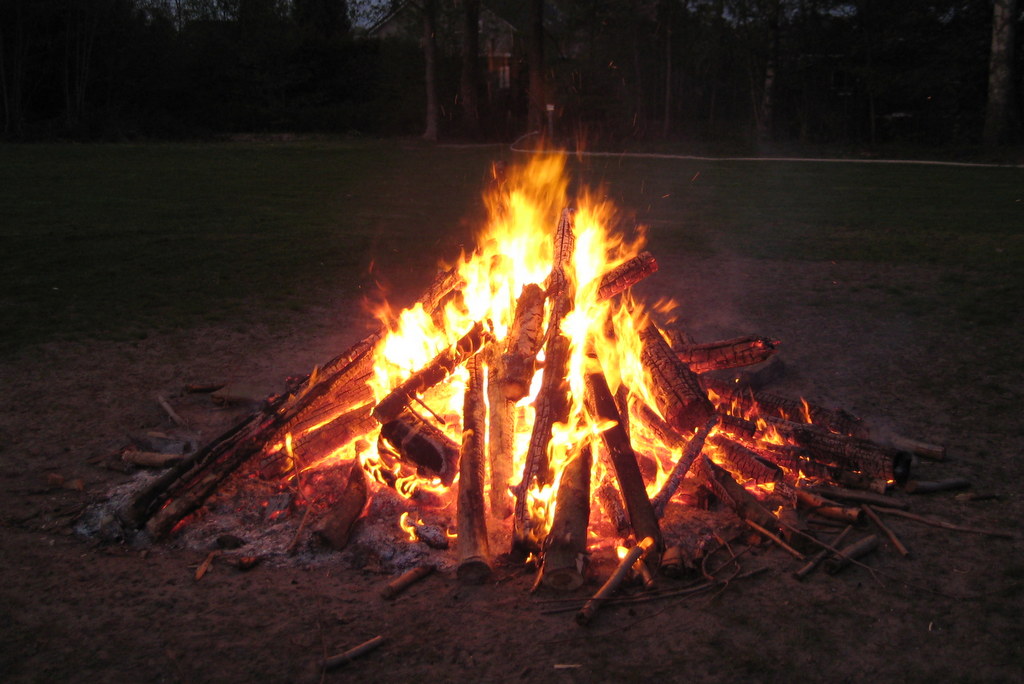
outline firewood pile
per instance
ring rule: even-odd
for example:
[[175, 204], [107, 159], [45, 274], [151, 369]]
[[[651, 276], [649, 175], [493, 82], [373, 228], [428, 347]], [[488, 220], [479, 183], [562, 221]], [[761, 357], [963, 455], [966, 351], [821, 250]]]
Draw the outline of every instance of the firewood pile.
[[[910, 479], [912, 461], [944, 458], [943, 448], [903, 438], [877, 440], [865, 423], [849, 413], [761, 390], [780, 343], [762, 335], [697, 343], [660, 313], [653, 313], [632, 297], [633, 286], [659, 271], [654, 255], [611, 235], [591, 205], [551, 211], [565, 197], [556, 191], [543, 210], [528, 214], [535, 232], [523, 240], [540, 262], [523, 270], [524, 257], [502, 240], [500, 229], [481, 240], [485, 246], [439, 274], [413, 305], [398, 315], [382, 315], [382, 325], [194, 452], [181, 456], [118, 507], [122, 525], [158, 541], [173, 536], [203, 516], [210, 499], [253, 482], [297, 493], [286, 508], [296, 524], [284, 554], [309, 546], [343, 550], [359, 535], [376, 497], [400, 501], [404, 515], [389, 522], [396, 535], [441, 551], [461, 581], [481, 584], [494, 576], [497, 567], [537, 567], [537, 585], [569, 592], [594, 579], [608, 580], [575, 617], [585, 625], [626, 579], [652, 588], [660, 577], [704, 576], [706, 587], [718, 581], [708, 567], [712, 553], [728, 553], [727, 564], [737, 567], [733, 540], [772, 543], [794, 557], [794, 574], [801, 579], [821, 564], [834, 573], [876, 549], [883, 537], [902, 554], [908, 551], [882, 518], [907, 513], [905, 500], [890, 493], [961, 487], [966, 483], [923, 483]], [[513, 177], [497, 176], [490, 207], [498, 223], [513, 223], [523, 198], [537, 195], [532, 177], [551, 175], [530, 165]], [[608, 578], [595, 577], [589, 558], [618, 547], [622, 557]], [[384, 589], [390, 597], [434, 569], [431, 565], [414, 568]], [[706, 521], [710, 510], [722, 524], [687, 525], [688, 520]]]

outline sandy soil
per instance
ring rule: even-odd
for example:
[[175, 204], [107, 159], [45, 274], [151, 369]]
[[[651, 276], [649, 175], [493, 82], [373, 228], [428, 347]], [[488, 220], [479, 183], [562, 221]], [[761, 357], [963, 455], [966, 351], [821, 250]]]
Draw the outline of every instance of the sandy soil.
[[[193, 577], [206, 552], [170, 544], [139, 548], [76, 537], [71, 527], [84, 508], [133, 476], [103, 466], [132, 433], [172, 427], [153, 397], [162, 393], [190, 412], [207, 439], [239, 416], [179, 395], [185, 382], [246, 382], [273, 391], [358, 338], [364, 321], [354, 305], [343, 303], [269, 329], [255, 307], [249, 324], [179, 331], [137, 342], [53, 343], [1, 362], [0, 469], [0, 679], [7, 681], [334, 681], [747, 681], [1019, 681], [1024, 663], [1024, 562], [1019, 541], [955, 532], [894, 518], [888, 520], [913, 553], [904, 559], [886, 541], [864, 568], [797, 581], [790, 574], [800, 564], [771, 546], [755, 548], [744, 557], [744, 568], [766, 567], [767, 572], [708, 593], [608, 608], [587, 629], [575, 625], [571, 613], [549, 613], [551, 594], [529, 594], [532, 575], [500, 566], [494, 582], [478, 587], [461, 586], [451, 574], [437, 573], [390, 603], [376, 593], [390, 577], [376, 566], [339, 558], [337, 563], [264, 564], [245, 572], [216, 561], [200, 582]], [[950, 493], [911, 498], [912, 511], [972, 526], [1018, 531], [1022, 512], [1020, 378], [1006, 378], [986, 339], [1016, 331], [957, 327], [940, 301], [928, 300], [939, 274], [924, 267], [736, 261], [727, 264], [681, 259], [664, 263], [649, 292], [684, 296], [684, 322], [699, 340], [756, 332], [781, 339], [788, 374], [775, 389], [846, 408], [880, 427], [949, 446], [948, 461], [917, 464], [920, 479], [968, 477], [976, 493], [996, 496], [970, 502]], [[316, 661], [378, 635], [387, 639], [380, 649], [324, 676]], [[918, 295], [909, 314], [892, 286]], [[601, 578], [594, 577], [579, 595], [593, 592]]]

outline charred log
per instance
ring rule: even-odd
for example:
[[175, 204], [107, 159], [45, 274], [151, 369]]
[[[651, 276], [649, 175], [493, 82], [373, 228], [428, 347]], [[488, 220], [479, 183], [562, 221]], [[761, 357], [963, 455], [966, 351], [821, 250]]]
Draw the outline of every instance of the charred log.
[[729, 472], [714, 463], [705, 455], [701, 455], [696, 461], [695, 471], [702, 484], [733, 510], [742, 520], [750, 520], [773, 533], [779, 529], [779, 520], [770, 512], [749, 492], [735, 481]]
[[645, 251], [630, 259], [605, 274], [601, 279], [598, 291], [598, 297], [603, 300], [608, 299], [620, 293], [654, 273], [658, 271], [658, 265], [653, 255]]
[[776, 416], [792, 422], [810, 423], [830, 431], [846, 435], [866, 436], [866, 430], [861, 419], [841, 409], [832, 409], [801, 400], [797, 400], [766, 392], [754, 392], [736, 387], [726, 382], [704, 376], [702, 380], [707, 388], [715, 392], [726, 405], [737, 405], [743, 412], [751, 412], [764, 416]]
[[401, 460], [415, 466], [422, 477], [438, 477], [446, 486], [450, 486], [456, 474], [459, 455], [459, 446], [437, 428], [412, 414], [407, 413], [381, 426], [380, 439]]
[[717, 424], [718, 420], [717, 415], [713, 415], [704, 426], [696, 431], [683, 450], [679, 458], [674, 465], [661, 489], [652, 501], [656, 517], [661, 518], [669, 501], [676, 491], [695, 460], [701, 453], [710, 434]]
[[490, 479], [490, 504], [492, 516], [499, 519], [508, 518], [512, 513], [512, 503], [509, 493], [509, 484], [513, 474], [512, 470], [515, 422], [514, 402], [507, 398], [506, 392], [500, 379], [502, 375], [502, 355], [498, 352], [497, 347], [493, 347], [488, 355], [487, 388], [489, 418], [487, 422], [488, 430], [488, 455]]
[[676, 357], [655, 325], [650, 324], [640, 334], [642, 344], [641, 361], [645, 369], [651, 376], [657, 408], [670, 426], [680, 432], [691, 432], [708, 420], [714, 410], [696, 375]]
[[506, 399], [517, 401], [527, 396], [535, 370], [535, 360], [543, 339], [543, 323], [545, 292], [537, 284], [529, 284], [524, 287], [517, 301], [515, 316], [507, 337], [505, 352], [502, 359], [503, 367], [501, 377]]
[[758, 484], [782, 481], [784, 472], [775, 464], [762, 457], [754, 451], [720, 434], [714, 434], [709, 439], [710, 443], [718, 449], [718, 453], [731, 470]]
[[748, 336], [726, 340], [699, 344], [690, 344], [672, 348], [679, 359], [686, 364], [693, 372], [698, 373], [753, 365], [767, 360], [775, 353], [780, 342], [766, 337]]

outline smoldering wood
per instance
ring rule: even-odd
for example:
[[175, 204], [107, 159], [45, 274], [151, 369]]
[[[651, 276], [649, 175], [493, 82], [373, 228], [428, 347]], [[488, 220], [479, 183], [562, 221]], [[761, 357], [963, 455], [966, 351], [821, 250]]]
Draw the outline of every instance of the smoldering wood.
[[396, 419], [388, 422], [381, 426], [380, 437], [402, 461], [414, 465], [422, 476], [437, 477], [448, 487], [453, 482], [458, 468], [459, 446], [439, 429], [410, 413], [406, 413]]
[[658, 271], [658, 263], [650, 252], [644, 251], [603, 275], [598, 290], [598, 298], [602, 300], [611, 298]]
[[766, 337], [746, 336], [707, 343], [695, 344], [687, 344], [673, 349], [679, 359], [686, 364], [693, 372], [698, 373], [753, 365], [767, 360], [776, 352], [780, 342]]
[[515, 422], [515, 402], [508, 399], [501, 380], [503, 373], [503, 360], [499, 349], [494, 345], [486, 355], [487, 369], [486, 379], [488, 403], [488, 443], [487, 454], [489, 466], [490, 487], [489, 492], [491, 515], [498, 519], [506, 519], [512, 514], [513, 508], [509, 492], [513, 461]]
[[690, 469], [694, 461], [701, 453], [709, 436], [718, 423], [718, 417], [715, 413], [703, 427], [698, 429], [686, 444], [661, 488], [652, 500], [655, 516], [660, 519], [664, 514], [667, 505]]
[[600, 588], [577, 613], [575, 618], [578, 625], [585, 626], [589, 624], [603, 603], [614, 594], [635, 564], [659, 545], [653, 537], [645, 537], [635, 546], [629, 549], [626, 554], [621, 560], [613, 573]]
[[373, 355], [368, 353], [345, 372], [338, 374], [335, 380], [330, 383], [332, 387], [315, 401], [306, 404], [303, 409], [293, 415], [267, 437], [267, 445], [271, 448], [284, 441], [286, 434], [292, 434], [293, 445], [300, 444], [306, 435], [333, 421], [358, 407], [373, 402], [373, 392], [368, 383], [373, 374]]
[[576, 238], [574, 228], [575, 209], [565, 208], [561, 213], [557, 224], [553, 242], [554, 249], [553, 254], [552, 269], [546, 281], [545, 286], [549, 297], [557, 298], [566, 294], [567, 290], [571, 287], [570, 276], [575, 249]]
[[379, 402], [373, 410], [373, 416], [383, 424], [396, 418], [406, 407], [413, 396], [429, 389], [445, 379], [457, 368], [480, 351], [490, 337], [483, 324], [478, 321], [456, 344], [442, 351], [424, 367], [410, 376]]
[[385, 599], [393, 599], [403, 592], [411, 586], [432, 574], [435, 570], [434, 565], [421, 565], [406, 571], [396, 578], [387, 583], [380, 591], [381, 597]]
[[543, 341], [543, 322], [546, 293], [537, 284], [527, 284], [518, 298], [513, 321], [506, 339], [506, 346], [503, 354], [500, 378], [505, 396], [508, 400], [517, 401], [527, 396], [535, 370], [535, 360]]
[[720, 431], [727, 433], [737, 438], [745, 439], [749, 440], [754, 439], [757, 434], [758, 430], [757, 424], [753, 421], [745, 419], [741, 417], [719, 411], [720, 423]]
[[710, 376], [702, 376], [702, 381], [707, 388], [712, 390], [727, 403], [738, 406], [745, 413], [756, 413], [763, 416], [775, 416], [799, 423], [807, 423], [809, 418], [811, 423], [824, 429], [846, 435], [866, 436], [867, 431], [861, 419], [841, 409], [832, 409], [798, 399], [794, 399], [767, 392], [744, 389]]
[[613, 425], [601, 433], [601, 439], [607, 449], [627, 510], [631, 526], [637, 539], [652, 538], [657, 546], [650, 563], [653, 567], [657, 566], [662, 540], [658, 519], [647, 493], [634, 450], [619, 418], [618, 410], [603, 373], [598, 370], [586, 374], [586, 404], [597, 420], [609, 422]]
[[779, 520], [770, 512], [749, 492], [735, 481], [729, 472], [712, 462], [706, 455], [702, 454], [695, 461], [695, 472], [700, 479], [701, 483], [709, 489], [728, 506], [743, 520], [751, 520], [767, 530], [774, 532], [779, 529]]
[[617, 535], [624, 536], [630, 529], [629, 521], [618, 489], [610, 481], [606, 481], [597, 488], [596, 495], [603, 512], [610, 521]]
[[782, 470], [775, 464], [763, 458], [759, 454], [722, 434], [714, 434], [709, 439], [710, 443], [718, 449], [718, 453], [733, 471], [739, 473], [745, 478], [758, 484], [781, 481], [784, 475]]
[[864, 557], [877, 549], [879, 540], [877, 536], [872, 534], [860, 540], [839, 549], [839, 554], [833, 554], [825, 560], [825, 569], [828, 574], [836, 574], [848, 566], [854, 561]]
[[671, 426], [652, 408], [634, 395], [630, 399], [630, 405], [632, 412], [639, 418], [641, 423], [665, 446], [672, 450], [685, 449], [689, 441]]
[[313, 527], [313, 533], [324, 544], [336, 550], [342, 550], [348, 545], [355, 525], [362, 516], [369, 500], [368, 481], [365, 473], [357, 459], [351, 466], [345, 488], [338, 500]]
[[592, 462], [592, 450], [589, 442], [581, 447], [576, 455], [564, 468], [556, 495], [555, 511], [551, 527], [546, 539], [543, 557], [543, 583], [550, 588], [565, 591], [575, 590], [584, 583], [583, 562], [585, 557], [590, 513], [590, 477]]
[[466, 362], [469, 378], [464, 397], [463, 416], [463, 437], [459, 467], [460, 474], [457, 498], [457, 519], [458, 537], [457, 546], [459, 562], [457, 576], [464, 583], [481, 584], [491, 575], [491, 566], [484, 492], [484, 480], [486, 433], [486, 407], [484, 393], [484, 380], [480, 357], [476, 356]]
[[854, 524], [862, 524], [864, 515], [860, 508], [843, 506], [820, 495], [802, 488], [793, 487], [798, 502], [818, 515], [831, 519]]
[[768, 418], [767, 423], [784, 436], [807, 449], [813, 459], [844, 470], [858, 472], [871, 478], [887, 481], [905, 482], [909, 475], [910, 455], [892, 448], [883, 446], [862, 438], [840, 435], [814, 425], [775, 418]]
[[659, 411], [669, 425], [680, 433], [692, 432], [709, 418], [715, 410], [695, 374], [676, 357], [653, 322], [640, 332], [641, 344], [641, 363], [651, 377], [653, 394]]

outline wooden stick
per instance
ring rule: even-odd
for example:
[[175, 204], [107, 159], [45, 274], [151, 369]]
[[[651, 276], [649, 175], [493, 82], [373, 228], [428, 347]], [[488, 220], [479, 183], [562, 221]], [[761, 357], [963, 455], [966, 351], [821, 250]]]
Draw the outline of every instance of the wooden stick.
[[618, 588], [635, 563], [646, 555], [648, 551], [656, 546], [655, 538], [646, 537], [635, 546], [629, 550], [614, 572], [602, 586], [576, 614], [576, 622], [581, 626], [586, 626], [590, 622], [602, 603], [612, 595]]
[[862, 522], [863, 514], [861, 509], [854, 507], [845, 507], [817, 494], [795, 486], [794, 491], [798, 501], [818, 515], [835, 520], [855, 524]]
[[867, 504], [862, 504], [861, 507], [864, 512], [881, 531], [888, 537], [890, 541], [900, 554], [904, 556], [909, 556], [909, 551], [906, 547], [890, 528], [886, 526], [874, 510]]
[[923, 458], [938, 461], [944, 461], [946, 457], [946, 447], [944, 446], [929, 443], [895, 434], [889, 437], [890, 443], [896, 448], [901, 450], [908, 451]]
[[460, 475], [457, 500], [458, 553], [459, 561], [457, 576], [462, 583], [481, 584], [489, 578], [492, 570], [491, 565], [484, 494], [484, 465], [486, 437], [486, 409], [483, 384], [483, 375], [479, 357], [472, 357], [465, 363], [470, 374], [464, 397], [463, 438], [459, 468]]
[[900, 516], [933, 526], [949, 530], [966, 532], [1017, 540], [1021, 537], [1015, 533], [1002, 530], [993, 530], [960, 525], [933, 518], [923, 516], [906, 511], [891, 508], [877, 507], [873, 509], [878, 513]]
[[703, 454], [696, 459], [695, 471], [702, 484], [733, 509], [742, 520], [752, 520], [764, 528], [772, 530], [779, 529], [780, 525], [778, 518], [764, 507], [756, 497], [735, 481], [729, 472], [711, 461], [707, 455]]
[[808, 488], [801, 488], [801, 490], [837, 499], [860, 503], [864, 503], [902, 509], [908, 508], [908, 503], [894, 498], [890, 496], [867, 491], [849, 489], [833, 486], [820, 486]]
[[182, 428], [189, 429], [188, 423], [174, 410], [163, 396], [164, 395], [157, 394], [156, 399], [159, 404], [175, 424]]
[[710, 433], [718, 423], [718, 414], [713, 414], [703, 428], [698, 428], [683, 450], [666, 479], [662, 487], [651, 501], [656, 517], [662, 518], [668, 503], [682, 482], [694, 461], [700, 454]]
[[[799, 580], [803, 580], [810, 573], [827, 557], [830, 552], [828, 549], [821, 549], [810, 558], [807, 563], [798, 570], [794, 572], [794, 577]], [[836, 547], [843, 542], [848, 535], [853, 529], [853, 525], [847, 525], [831, 544], [831, 546]]]
[[384, 636], [376, 636], [351, 649], [337, 655], [326, 658], [320, 663], [323, 670], [331, 670], [346, 664], [359, 657], [373, 650], [384, 642]]
[[758, 524], [752, 520], [746, 519], [746, 524], [770, 540], [798, 560], [805, 560], [805, 555], [792, 547], [777, 535]]
[[835, 574], [848, 566], [851, 562], [860, 558], [870, 553], [876, 549], [878, 545], [878, 537], [875, 535], [870, 535], [862, 539], [841, 549], [838, 554], [832, 556], [825, 561], [825, 569], [828, 574]]
[[381, 597], [385, 599], [393, 599], [412, 585], [430, 575], [435, 571], [435, 567], [431, 565], [422, 565], [405, 572], [401, 575], [387, 583], [380, 591]]
[[450, 486], [453, 482], [458, 469], [459, 445], [433, 425], [425, 422], [413, 413], [407, 413], [394, 420], [388, 422], [381, 426], [380, 437], [385, 443], [393, 448], [403, 462], [415, 465], [419, 474], [440, 478], [443, 484]]

